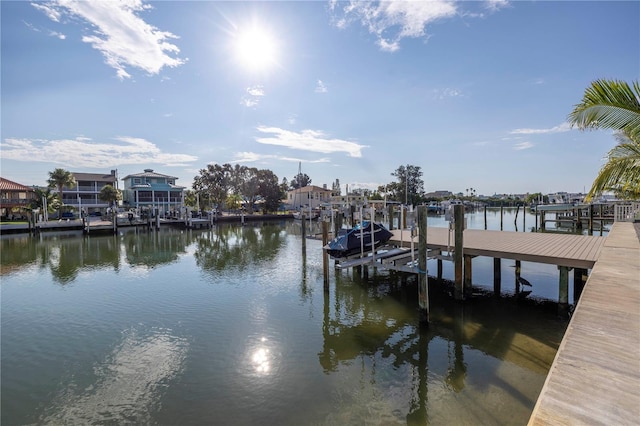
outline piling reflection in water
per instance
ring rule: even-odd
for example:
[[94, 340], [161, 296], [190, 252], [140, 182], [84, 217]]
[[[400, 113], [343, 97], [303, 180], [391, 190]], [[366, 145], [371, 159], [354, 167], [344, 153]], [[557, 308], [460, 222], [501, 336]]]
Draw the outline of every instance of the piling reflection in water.
[[[396, 405], [395, 416], [390, 422], [405, 421], [409, 424], [443, 423], [456, 424], [482, 423], [494, 416], [499, 423], [525, 417], [534, 405], [540, 388], [562, 337], [562, 331], [552, 313], [540, 312], [540, 307], [516, 305], [513, 300], [497, 300], [492, 297], [480, 297], [464, 305], [453, 302], [437, 281], [430, 280], [431, 308], [431, 322], [428, 328], [420, 328], [417, 319], [417, 288], [414, 278], [392, 273], [379, 275], [370, 280], [357, 280], [355, 284], [338, 270], [335, 292], [324, 296], [323, 348], [317, 357], [326, 374], [344, 374], [358, 362], [361, 366], [361, 384], [353, 389], [354, 396], [363, 394], [375, 401], [392, 401]], [[353, 411], [367, 420], [371, 402], [353, 397], [343, 414]], [[462, 399], [470, 406], [465, 410], [453, 410], [445, 416], [442, 409]], [[359, 293], [349, 289], [353, 285], [365, 285], [368, 291]], [[503, 410], [495, 400], [501, 400], [511, 408]], [[386, 373], [390, 364], [395, 372], [392, 376]], [[485, 407], [492, 407], [493, 414], [484, 413]], [[356, 419], [348, 416], [339, 420], [351, 421]], [[517, 308], [518, 316], [512, 315]], [[393, 395], [384, 395], [391, 390]]]

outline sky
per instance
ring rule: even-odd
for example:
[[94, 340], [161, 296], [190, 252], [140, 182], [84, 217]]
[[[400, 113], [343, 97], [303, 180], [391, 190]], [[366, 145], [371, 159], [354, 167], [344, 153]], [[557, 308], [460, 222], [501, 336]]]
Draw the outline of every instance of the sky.
[[425, 191], [447, 190], [457, 193], [472, 188], [480, 195], [587, 191], [616, 141], [609, 130], [581, 131], [570, 127], [566, 119], [592, 81], [603, 78], [634, 82], [640, 75], [640, 1], [388, 1], [384, 2], [312, 1], [244, 2], [192, 1], [57, 1], [47, 2], [1, 1], [1, 85], [0, 176], [25, 185], [45, 185], [49, 172], [59, 167], [73, 172], [108, 173], [115, 168], [120, 178], [148, 169], [178, 178], [177, 184], [190, 188], [196, 175], [209, 164], [238, 164], [269, 170], [290, 181], [300, 169], [317, 185], [330, 187], [338, 178], [342, 187], [374, 189], [396, 180], [391, 174], [401, 165], [421, 166]]

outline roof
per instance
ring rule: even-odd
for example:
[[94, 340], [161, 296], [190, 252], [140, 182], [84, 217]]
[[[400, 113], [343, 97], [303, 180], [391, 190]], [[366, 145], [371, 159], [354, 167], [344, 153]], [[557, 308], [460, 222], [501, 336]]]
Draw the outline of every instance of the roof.
[[121, 180], [125, 180], [134, 177], [147, 177], [158, 178], [162, 178], [179, 179], [176, 177], [167, 175], [154, 172], [152, 169], [145, 169], [143, 173], [132, 174], [128, 175], [121, 179]]
[[83, 181], [106, 182], [116, 182], [116, 176], [113, 174], [89, 173], [81, 173], [71, 172], [76, 181]]
[[309, 185], [303, 187], [288, 191], [288, 193], [301, 193], [316, 192], [320, 191], [327, 192], [332, 192], [332, 190], [325, 188], [313, 185]]
[[31, 192], [35, 190], [31, 187], [26, 186], [9, 180], [4, 178], [0, 177], [0, 190], [7, 191], [20, 191]]

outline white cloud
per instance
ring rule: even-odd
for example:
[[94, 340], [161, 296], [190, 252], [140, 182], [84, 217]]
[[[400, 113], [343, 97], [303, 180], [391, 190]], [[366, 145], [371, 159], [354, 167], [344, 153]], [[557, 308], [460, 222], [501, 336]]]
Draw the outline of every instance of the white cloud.
[[52, 30], [49, 34], [50, 36], [59, 38], [60, 40], [64, 40], [66, 39], [66, 35], [65, 34], [53, 31]]
[[353, 157], [362, 157], [362, 149], [367, 146], [348, 141], [337, 139], [328, 139], [321, 131], [311, 130], [304, 130], [300, 133], [274, 127], [259, 126], [257, 130], [262, 133], [274, 135], [271, 137], [257, 137], [255, 141], [264, 144], [283, 146], [293, 149], [324, 153], [344, 152]]
[[460, 89], [452, 88], [446, 88], [442, 89], [437, 89], [433, 90], [435, 100], [436, 99], [437, 99], [441, 100], [446, 98], [457, 97], [462, 97], [464, 96], [461, 90]]
[[259, 103], [259, 99], [253, 98], [243, 98], [240, 103], [244, 106], [249, 108], [257, 106]]
[[559, 125], [555, 126], [551, 128], [543, 129], [539, 129], [525, 128], [515, 129], [510, 132], [510, 134], [528, 134], [526, 135], [535, 134], [548, 134], [566, 132], [571, 130], [570, 124], [565, 122]]
[[75, 1], [57, 0], [49, 4], [33, 3], [33, 6], [42, 11], [52, 20], [58, 22], [63, 14], [82, 19], [90, 24], [93, 29], [93, 35], [83, 36], [82, 41], [90, 44], [102, 53], [107, 64], [115, 69], [118, 77], [122, 79], [132, 77], [127, 71], [127, 67], [138, 68], [152, 75], [160, 72], [163, 67], [175, 67], [184, 64], [185, 60], [175, 57], [179, 52], [179, 47], [167, 41], [178, 37], [169, 32], [163, 31], [145, 22], [137, 13], [152, 8], [138, 0], [104, 1]]
[[304, 160], [299, 158], [287, 157], [277, 155], [267, 154], [261, 154], [253, 152], [239, 152], [234, 154], [235, 160], [230, 161], [230, 163], [258, 162], [269, 160], [274, 160], [291, 162], [316, 163], [328, 163], [330, 159], [324, 158], [313, 160]]
[[175, 154], [163, 152], [153, 143], [141, 138], [129, 137], [116, 137], [114, 143], [107, 143], [93, 142], [90, 138], [82, 137], [71, 139], [48, 140], [40, 139], [23, 139], [7, 138], [0, 145], [3, 159], [30, 162], [48, 162], [60, 164], [69, 167], [102, 168], [121, 165], [134, 164], [159, 164], [167, 166], [181, 166], [196, 161], [197, 157], [187, 154]]
[[264, 96], [265, 94], [263, 86], [259, 85], [255, 85], [257, 86], [249, 87], [246, 89], [247, 93], [252, 96]]
[[521, 142], [514, 145], [513, 148], [515, 150], [523, 150], [532, 148], [534, 145], [530, 142], [528, 142], [524, 141], [526, 142]]
[[354, 21], [358, 21], [377, 37], [377, 43], [382, 50], [392, 52], [400, 49], [400, 41], [405, 38], [417, 38], [426, 36], [425, 28], [429, 24], [441, 19], [454, 17], [457, 13], [457, 5], [453, 2], [444, 0], [412, 1], [397, 0], [376, 2], [352, 0], [346, 3], [334, 1], [331, 5], [331, 10], [342, 16], [334, 16], [334, 24], [340, 28], [345, 28]]
[[59, 23], [61, 17], [61, 13], [57, 10], [54, 4], [34, 3], [30, 3], [33, 7], [43, 12], [52, 20]]
[[322, 80], [317, 80], [316, 88], [315, 89], [315, 93], [327, 93], [328, 91], [327, 87], [326, 86]]
[[495, 12], [509, 6], [510, 2], [507, 0], [486, 0], [485, 4], [485, 8], [492, 12]]

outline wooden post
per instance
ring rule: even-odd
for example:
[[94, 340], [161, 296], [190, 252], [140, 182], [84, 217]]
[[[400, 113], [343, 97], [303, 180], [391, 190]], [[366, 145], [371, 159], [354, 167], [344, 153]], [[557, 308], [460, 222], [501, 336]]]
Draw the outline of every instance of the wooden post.
[[541, 230], [544, 231], [546, 230], [546, 213], [543, 209], [540, 214], [541, 226]]
[[515, 292], [516, 294], [520, 293], [520, 285], [521, 265], [521, 261], [516, 259], [515, 264]]
[[577, 304], [580, 298], [587, 280], [588, 274], [587, 276], [588, 271], [585, 269], [574, 268], [574, 304]]
[[526, 206], [527, 205], [523, 204], [523, 232], [526, 232], [526, 215], [527, 211]]
[[568, 313], [568, 296], [569, 292], [568, 277], [569, 268], [564, 266], [558, 266], [559, 272], [559, 288], [558, 311], [558, 315], [562, 317], [566, 317]]
[[418, 207], [417, 211], [418, 231], [418, 284], [419, 316], [419, 320], [420, 324], [429, 324], [429, 301], [428, 286], [427, 263], [427, 206], [422, 205]]
[[303, 213], [301, 216], [301, 224], [302, 244], [302, 252], [306, 257], [306, 228], [305, 221], [306, 217]]
[[[437, 261], [437, 279], [440, 283], [442, 281], [443, 265], [443, 260], [440, 258], [438, 258]], [[441, 251], [440, 254], [441, 255], [442, 255]]]
[[388, 208], [389, 226], [389, 230], [391, 231], [393, 230], [394, 212], [394, 208], [393, 204], [389, 204]]
[[407, 227], [407, 217], [408, 207], [404, 206], [406, 207], [402, 208], [402, 224], [401, 229], [406, 229]]
[[328, 243], [328, 232], [329, 224], [323, 220], [322, 223], [322, 234], [323, 256], [323, 264], [324, 286], [324, 290], [328, 292], [329, 290], [329, 257], [327, 252], [324, 248]]
[[454, 236], [454, 267], [455, 287], [454, 296], [455, 300], [464, 300], [463, 279], [463, 237], [464, 215], [464, 206], [459, 204], [454, 206], [454, 219], [455, 223]]
[[503, 228], [503, 204], [501, 201], [500, 212], [500, 229], [502, 232]]
[[593, 235], [593, 221], [594, 223], [593, 216], [593, 206], [594, 205], [590, 204], [588, 210], [589, 217], [588, 222], [588, 233], [589, 235]]
[[500, 297], [501, 293], [501, 259], [499, 258], [494, 258], [493, 260], [494, 268], [493, 266], [494, 276], [494, 296], [496, 297]]
[[535, 232], [538, 232], [538, 207], [536, 204], [535, 209]]
[[469, 299], [472, 295], [472, 261], [473, 257], [466, 255], [464, 257], [464, 297]]
[[484, 229], [487, 230], [487, 206], [485, 203], [484, 210]]

